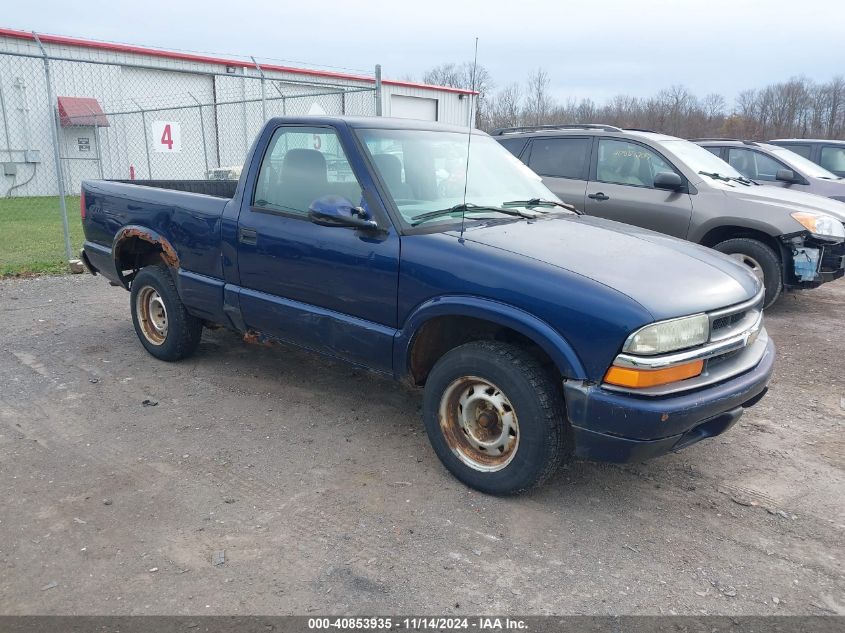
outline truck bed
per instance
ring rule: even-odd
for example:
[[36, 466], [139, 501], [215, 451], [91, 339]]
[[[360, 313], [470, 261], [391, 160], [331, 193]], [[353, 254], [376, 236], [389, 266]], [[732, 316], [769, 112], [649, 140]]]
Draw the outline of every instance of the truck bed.
[[159, 245], [165, 240], [179, 262], [178, 268], [212, 279], [222, 279], [221, 236], [221, 220], [225, 209], [234, 195], [237, 183], [233, 181], [187, 180], [135, 180], [121, 181], [89, 180], [81, 183], [85, 210], [82, 222], [85, 233], [84, 249], [91, 266], [113, 281], [121, 281], [120, 272], [115, 268], [114, 245], [120, 231], [127, 229], [146, 234], [148, 241]]
[[238, 182], [237, 180], [205, 180], [171, 179], [136, 180], [127, 180], [115, 179], [108, 182], [113, 182], [194, 193], [229, 199], [233, 198]]

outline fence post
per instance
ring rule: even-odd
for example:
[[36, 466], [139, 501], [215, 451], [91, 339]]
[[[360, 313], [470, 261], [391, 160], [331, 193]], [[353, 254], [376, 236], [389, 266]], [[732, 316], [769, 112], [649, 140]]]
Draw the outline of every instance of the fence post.
[[47, 91], [48, 109], [53, 119], [53, 125], [50, 126], [53, 145], [54, 162], [57, 176], [65, 246], [66, 258], [68, 262], [73, 259], [70, 237], [65, 195], [63, 168], [61, 159], [60, 146], [60, 122], [53, 90], [48, 56], [37, 34], [33, 31], [33, 36], [42, 53]]
[[148, 178], [152, 181], [153, 175], [152, 177], [150, 154], [148, 136], [146, 118], [146, 113], [142, 107], [134, 99], [132, 100], [140, 111], [142, 119], [142, 124], [145, 146], [145, 150], [148, 172]]
[[262, 116], [262, 124], [267, 122], [266, 96], [265, 75], [261, 67], [257, 62], [254, 57], [251, 57], [252, 60], [261, 77], [261, 94]]
[[13, 163], [13, 155], [11, 138], [9, 132], [7, 109], [6, 106], [2, 81], [0, 81], [0, 110], [3, 114], [4, 133], [4, 137], [9, 157], [9, 161]]
[[102, 150], [100, 134], [99, 130], [99, 126], [95, 126], [94, 129], [95, 138], [95, 142], [97, 147], [97, 157], [99, 179], [104, 179], [104, 173], [102, 155]]
[[375, 67], [375, 106], [376, 116], [382, 116], [382, 86], [381, 65], [377, 64]]
[[281, 99], [282, 105], [282, 116], [286, 116], [287, 113], [286, 108], [286, 101], [285, 96], [278, 84], [274, 82], [273, 86], [279, 94]]
[[202, 104], [192, 93], [189, 93], [191, 97], [198, 105], [199, 110], [200, 126], [201, 131], [206, 177], [208, 177], [209, 165], [204, 122]]

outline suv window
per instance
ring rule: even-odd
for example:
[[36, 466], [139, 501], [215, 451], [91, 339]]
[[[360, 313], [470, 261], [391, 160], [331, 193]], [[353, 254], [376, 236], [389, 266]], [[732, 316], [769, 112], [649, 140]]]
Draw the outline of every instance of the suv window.
[[528, 165], [536, 173], [542, 176], [580, 179], [584, 178], [589, 158], [591, 142], [591, 138], [535, 138], [532, 143]]
[[821, 151], [821, 157], [820, 162], [823, 167], [834, 172], [841, 172], [845, 171], [845, 147], [831, 146], [824, 146]]
[[728, 155], [728, 160], [729, 164], [746, 177], [756, 180], [767, 181], [776, 181], [776, 174], [779, 169], [790, 169], [786, 165], [762, 153], [742, 148], [729, 148]]
[[499, 140], [499, 143], [515, 156], [518, 157], [526, 143], [527, 139], [525, 138], [511, 138], [509, 139], [505, 139]]
[[648, 187], [653, 187], [655, 174], [662, 172], [670, 172], [677, 173], [671, 165], [663, 159], [660, 155], [646, 147], [638, 144], [609, 139], [600, 139], [599, 144], [596, 177], [598, 181], [617, 184], [625, 184]]
[[721, 158], [721, 152], [722, 148], [718, 146], [705, 146], [704, 148], [708, 151]]
[[808, 145], [788, 144], [790, 145], [783, 145], [783, 147], [800, 155], [805, 158], [809, 159], [811, 154], [812, 147]]
[[342, 196], [357, 205], [361, 198], [361, 189], [339, 140], [334, 130], [316, 127], [281, 127], [274, 133], [261, 164], [252, 205], [260, 208], [273, 209], [305, 216], [312, 201], [323, 196], [333, 194]]

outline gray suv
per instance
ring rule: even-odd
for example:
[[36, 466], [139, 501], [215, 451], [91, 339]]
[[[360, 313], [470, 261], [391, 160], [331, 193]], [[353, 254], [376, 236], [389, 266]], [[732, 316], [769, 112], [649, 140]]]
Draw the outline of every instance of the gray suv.
[[789, 188], [793, 190], [825, 196], [841, 201], [845, 201], [845, 179], [840, 177], [787, 148], [771, 144], [745, 140], [723, 139], [693, 139], [693, 141], [727, 162], [745, 176], [762, 184]]
[[772, 305], [784, 288], [812, 288], [843, 276], [845, 204], [818, 196], [756, 184], [703, 148], [689, 141], [644, 130], [625, 130], [608, 125], [582, 124], [499, 129], [490, 134], [532, 169], [558, 197], [585, 213], [650, 229], [711, 247], [742, 261], [766, 284], [765, 305]]

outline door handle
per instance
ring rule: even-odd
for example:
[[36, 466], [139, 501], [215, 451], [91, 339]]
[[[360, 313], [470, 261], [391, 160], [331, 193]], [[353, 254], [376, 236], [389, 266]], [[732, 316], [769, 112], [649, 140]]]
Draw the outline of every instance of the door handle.
[[602, 192], [596, 192], [598, 193], [590, 194], [589, 193], [588, 198], [600, 201], [604, 201], [609, 199], [610, 197], [605, 194]]
[[254, 229], [243, 227], [239, 227], [238, 232], [238, 238], [239, 242], [244, 244], [253, 245], [257, 244], [257, 231]]

